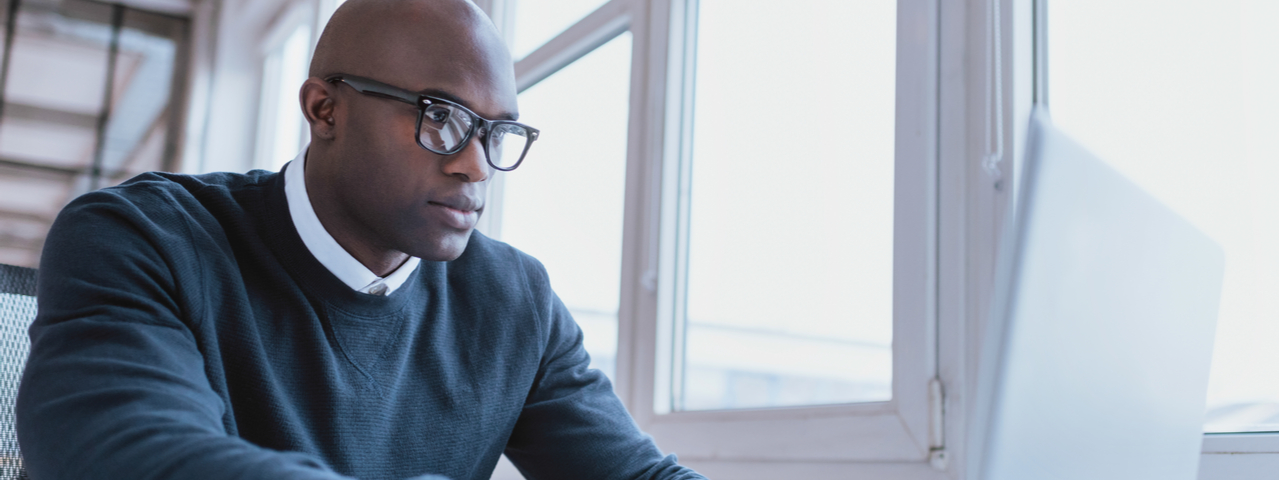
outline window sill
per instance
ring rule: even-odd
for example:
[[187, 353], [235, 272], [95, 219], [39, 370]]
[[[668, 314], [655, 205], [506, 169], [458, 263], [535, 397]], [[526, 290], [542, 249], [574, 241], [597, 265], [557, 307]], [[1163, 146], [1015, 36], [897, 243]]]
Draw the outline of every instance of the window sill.
[[1275, 432], [1250, 433], [1206, 434], [1204, 438], [1198, 480], [1273, 480], [1280, 474], [1280, 436]]

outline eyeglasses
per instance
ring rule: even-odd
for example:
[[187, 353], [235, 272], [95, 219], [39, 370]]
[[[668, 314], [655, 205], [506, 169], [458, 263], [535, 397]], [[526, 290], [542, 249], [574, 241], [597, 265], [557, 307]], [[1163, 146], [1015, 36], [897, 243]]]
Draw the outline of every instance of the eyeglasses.
[[533, 141], [538, 138], [539, 130], [514, 121], [484, 119], [466, 108], [451, 101], [420, 94], [361, 77], [343, 74], [334, 74], [324, 80], [331, 83], [345, 83], [362, 94], [392, 99], [416, 106], [419, 110], [416, 132], [416, 141], [423, 148], [439, 155], [453, 155], [466, 147], [473, 135], [480, 135], [487, 161], [496, 170], [510, 171], [519, 166]]

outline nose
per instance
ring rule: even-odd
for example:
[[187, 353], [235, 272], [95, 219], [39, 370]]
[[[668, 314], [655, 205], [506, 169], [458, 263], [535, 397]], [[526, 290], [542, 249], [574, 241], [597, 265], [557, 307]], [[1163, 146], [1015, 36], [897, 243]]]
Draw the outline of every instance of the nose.
[[480, 135], [473, 135], [466, 146], [458, 152], [443, 158], [442, 170], [446, 175], [455, 176], [466, 182], [484, 182], [491, 174], [491, 168], [487, 161]]

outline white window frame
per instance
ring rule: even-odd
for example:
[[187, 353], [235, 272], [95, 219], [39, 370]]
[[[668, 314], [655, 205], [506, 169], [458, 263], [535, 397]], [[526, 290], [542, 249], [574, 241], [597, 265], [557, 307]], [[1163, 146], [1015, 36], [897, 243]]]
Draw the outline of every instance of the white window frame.
[[[603, 5], [515, 63], [517, 92], [522, 92], [557, 72], [625, 32], [632, 30], [635, 6], [641, 2], [630, 0], [614, 0]], [[503, 214], [502, 202], [505, 184], [505, 173], [493, 176], [487, 191], [486, 210], [476, 226], [483, 234], [500, 240]], [[517, 0], [472, 0], [488, 13], [505, 40], [510, 49], [513, 45], [513, 33], [515, 26], [515, 8]], [[637, 76], [634, 64], [639, 48], [634, 45], [640, 41], [638, 35], [633, 30], [630, 112], [628, 122], [628, 178], [630, 178], [630, 167], [635, 157], [630, 147], [634, 142], [634, 125], [638, 123], [636, 110]]]
[[[515, 63], [515, 73], [518, 92], [522, 92], [627, 31], [632, 31], [632, 68], [630, 81], [628, 131], [628, 144], [626, 158], [626, 197], [624, 201], [623, 291], [626, 291], [626, 260], [630, 223], [635, 205], [632, 195], [636, 188], [633, 184], [636, 166], [643, 154], [637, 151], [637, 130], [646, 114], [637, 110], [638, 98], [643, 90], [637, 86], [643, 82], [643, 70], [636, 68], [637, 58], [642, 58], [644, 33], [635, 31], [636, 12], [643, 7], [644, 1], [614, 0], [603, 5], [548, 42]], [[482, 234], [501, 240], [505, 173], [493, 177], [487, 190], [486, 210], [476, 227]], [[510, 49], [514, 42], [513, 34], [515, 23], [515, 0], [472, 0], [489, 15]], [[523, 478], [515, 467], [503, 456], [491, 477], [494, 480], [514, 480]], [[625, 404], [623, 371], [629, 358], [621, 349], [616, 358], [615, 389]], [[618, 349], [626, 348], [629, 344], [621, 331], [623, 313], [626, 309], [627, 298], [624, 293], [620, 300]]]
[[[233, 2], [228, 0], [194, 2], [191, 13], [192, 35], [189, 72], [186, 88], [188, 93], [182, 144], [182, 172], [194, 174], [215, 171], [245, 171], [257, 167], [258, 130], [263, 79], [263, 54], [270, 46], [275, 27], [284, 21], [311, 22], [311, 41], [312, 47], [340, 0], [261, 0]], [[303, 140], [309, 137], [304, 121]]]
[[[314, 46], [314, 39], [318, 37], [314, 24], [315, 14], [315, 2], [296, 2], [283, 5], [271, 25], [258, 43], [261, 69], [258, 111], [255, 133], [253, 167], [274, 170], [279, 162], [288, 160], [274, 157], [281, 132], [277, 132], [277, 116], [281, 113], [276, 109], [281, 96], [297, 96], [299, 91], [280, 87], [280, 78], [284, 73], [282, 69], [284, 50], [288, 41], [299, 28], [306, 27], [308, 32], [308, 45]], [[289, 150], [299, 149], [309, 140], [309, 128], [304, 120], [300, 126], [299, 143]], [[311, 48], [304, 62], [309, 64]]]
[[1275, 431], [1261, 433], [1238, 433], [1206, 434], [1202, 447], [1199, 475], [1199, 480], [1267, 480], [1276, 478], [1280, 456], [1280, 439]]
[[[665, 52], [664, 58], [651, 58], [648, 69], [666, 72], [664, 84], [646, 86], [661, 103], [663, 128], [641, 141], [663, 154], [654, 156], [660, 167], [651, 169], [647, 183], [661, 188], [646, 190], [645, 205], [661, 205], [661, 210], [637, 220], [647, 235], [637, 236], [642, 249], [633, 256], [631, 278], [657, 276], [656, 289], [632, 281], [630, 321], [619, 330], [632, 333], [631, 407], [638, 423], [665, 448], [678, 452], [685, 463], [710, 473], [726, 467], [725, 475], [736, 476], [747, 463], [755, 475], [769, 476], [758, 463], [819, 462], [844, 465], [852, 473], [868, 463], [896, 462], [932, 472], [928, 464], [931, 450], [942, 447], [943, 441], [931, 430], [930, 385], [936, 376], [936, 112], [936, 3], [926, 0], [898, 1], [894, 215], [893, 334], [893, 395], [890, 401], [827, 406], [709, 411], [672, 411], [673, 364], [680, 361], [674, 351], [685, 286], [683, 222], [687, 222], [689, 151], [692, 123], [692, 54], [697, 0], [654, 3], [649, 18], [671, 20], [650, 25], [652, 51]], [[666, 49], [654, 44], [665, 39]]]

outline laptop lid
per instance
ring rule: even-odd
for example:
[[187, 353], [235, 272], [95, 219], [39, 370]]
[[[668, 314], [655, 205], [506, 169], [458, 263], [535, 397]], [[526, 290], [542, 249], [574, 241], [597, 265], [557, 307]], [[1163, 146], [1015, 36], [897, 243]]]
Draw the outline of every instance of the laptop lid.
[[968, 478], [988, 480], [1030, 479], [1194, 479], [1198, 468], [1210, 363], [1224, 263], [1222, 250], [1204, 234], [1052, 126], [1045, 112], [1037, 110], [1030, 120], [1022, 190], [1017, 201], [1016, 219], [1007, 227], [998, 262], [991, 314], [984, 333], [967, 464]]

